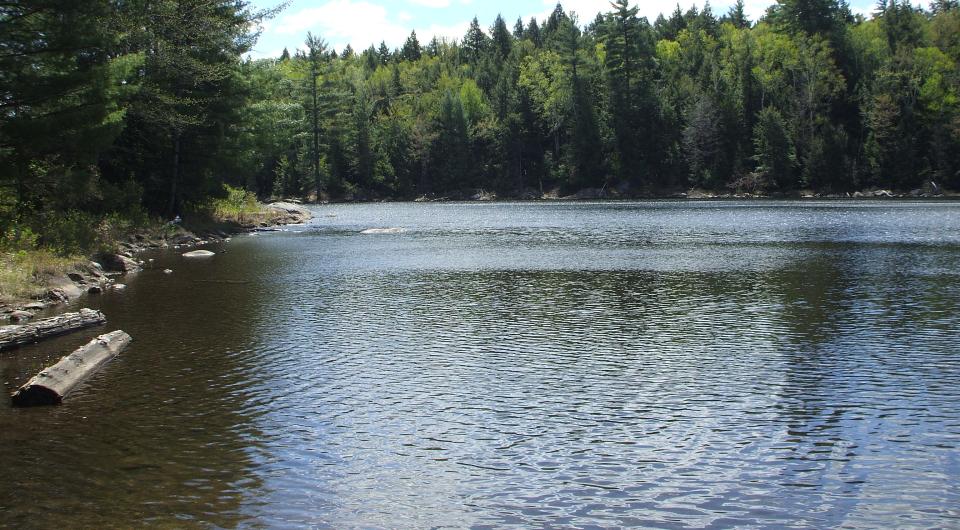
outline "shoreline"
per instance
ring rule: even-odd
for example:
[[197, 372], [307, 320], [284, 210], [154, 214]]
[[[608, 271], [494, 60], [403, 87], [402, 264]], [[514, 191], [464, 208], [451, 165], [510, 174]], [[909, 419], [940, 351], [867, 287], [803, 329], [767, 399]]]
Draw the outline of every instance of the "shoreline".
[[[263, 210], [245, 220], [197, 219], [171, 229], [169, 224], [138, 230], [117, 242], [114, 251], [85, 257], [63, 267], [63, 273], [50, 274], [33, 282], [37, 294], [29, 297], [12, 297], [0, 303], [0, 325], [20, 324], [30, 320], [37, 314], [67, 303], [88, 294], [97, 294], [110, 290], [122, 290], [126, 286], [116, 279], [140, 270], [145, 264], [137, 255], [147, 250], [166, 249], [182, 250], [227, 241], [234, 235], [265, 230], [309, 221], [313, 216], [309, 209], [297, 202], [281, 201], [264, 205]], [[942, 200], [960, 200], [960, 193], [944, 190], [939, 193], [895, 193], [889, 190], [867, 190], [843, 195], [811, 192], [806, 190], [785, 194], [763, 194], [720, 193], [697, 189], [675, 192], [640, 194], [605, 193], [601, 190], [587, 189], [571, 195], [561, 196], [554, 191], [535, 198], [522, 194], [501, 196], [481, 190], [472, 190], [438, 196], [430, 195], [413, 198], [355, 198], [331, 199], [308, 205], [361, 204], [396, 202], [427, 203], [485, 203], [529, 202], [538, 203], [643, 201], [651, 200], [703, 202], [745, 200], [768, 201], [833, 201], [878, 202], [896, 200], [920, 202]]]
[[[311, 212], [301, 205], [284, 201], [264, 205], [262, 210], [247, 222], [207, 219], [195, 220], [184, 225], [168, 223], [134, 231], [116, 242], [113, 250], [83, 257], [61, 266], [63, 272], [44, 275], [31, 282], [37, 294], [28, 298], [12, 296], [6, 302], [0, 302], [0, 325], [21, 324], [30, 320], [37, 314], [68, 303], [85, 295], [100, 294], [109, 290], [121, 291], [126, 286], [117, 279], [142, 269], [145, 264], [135, 256], [149, 250], [163, 249], [184, 250], [208, 244], [229, 241], [233, 235], [266, 230], [282, 226], [304, 223], [313, 218]], [[70, 262], [70, 258], [61, 258], [61, 262]]]
[[916, 189], [906, 192], [887, 189], [871, 188], [853, 192], [836, 193], [805, 190], [781, 193], [747, 193], [721, 192], [699, 188], [681, 189], [664, 189], [653, 191], [627, 191], [586, 188], [571, 194], [563, 195], [556, 189], [542, 193], [529, 189], [520, 192], [501, 195], [481, 189], [468, 189], [446, 193], [409, 196], [381, 196], [361, 194], [351, 196], [325, 199], [309, 204], [338, 204], [392, 202], [414, 202], [418, 203], [441, 202], [506, 202], [519, 201], [542, 202], [595, 201], [678, 200], [698, 201], [703, 200], [909, 200], [960, 200], [960, 193], [935, 187], [931, 189]]

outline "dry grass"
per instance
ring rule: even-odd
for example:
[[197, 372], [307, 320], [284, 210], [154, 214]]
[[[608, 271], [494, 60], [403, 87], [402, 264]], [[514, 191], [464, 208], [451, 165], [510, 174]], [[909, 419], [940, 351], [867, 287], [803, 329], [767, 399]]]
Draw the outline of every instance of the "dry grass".
[[61, 276], [84, 264], [86, 260], [76, 257], [61, 257], [47, 250], [36, 250], [0, 253], [0, 303], [13, 303], [42, 296], [49, 288], [49, 281], [55, 277]]

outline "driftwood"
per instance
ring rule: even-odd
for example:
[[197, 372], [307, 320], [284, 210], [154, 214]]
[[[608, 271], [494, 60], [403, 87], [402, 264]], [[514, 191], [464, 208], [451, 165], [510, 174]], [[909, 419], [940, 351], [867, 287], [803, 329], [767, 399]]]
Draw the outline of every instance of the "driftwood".
[[101, 367], [120, 353], [132, 340], [128, 333], [118, 330], [100, 336], [63, 358], [56, 364], [43, 370], [16, 391], [12, 396], [13, 405], [18, 406], [51, 405], [60, 404], [65, 396], [87, 378], [96, 373]]
[[85, 308], [76, 313], [66, 313], [55, 317], [39, 320], [35, 322], [23, 325], [5, 326], [0, 329], [0, 350], [3, 350], [39, 341], [46, 338], [60, 335], [84, 328], [104, 323], [106, 319], [101, 312]]

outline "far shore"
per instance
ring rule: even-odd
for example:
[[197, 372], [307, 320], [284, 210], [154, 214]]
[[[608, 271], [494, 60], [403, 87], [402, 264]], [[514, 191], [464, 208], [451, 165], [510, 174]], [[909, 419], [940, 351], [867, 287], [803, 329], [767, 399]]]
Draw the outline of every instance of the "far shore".
[[[754, 194], [717, 192], [703, 189], [673, 190], [660, 190], [656, 193], [626, 193], [614, 190], [588, 188], [569, 195], [562, 195], [556, 190], [540, 194], [528, 190], [524, 193], [501, 195], [483, 190], [465, 190], [460, 192], [403, 198], [366, 196], [361, 195], [336, 198], [322, 197], [318, 203], [315, 197], [272, 203], [263, 210], [246, 218], [215, 221], [207, 219], [187, 222], [172, 229], [140, 230], [117, 242], [115, 251], [79, 258], [57, 258], [55, 266], [36, 264], [37, 273], [29, 281], [30, 294], [6, 295], [0, 302], [0, 321], [16, 323], [29, 320], [36, 314], [84, 295], [101, 293], [107, 290], [120, 290], [125, 286], [116, 279], [140, 269], [144, 263], [135, 256], [143, 251], [153, 249], [187, 249], [228, 240], [231, 235], [305, 222], [312, 217], [306, 205], [322, 205], [389, 202], [437, 203], [468, 202], [532, 202], [641, 201], [648, 200], [705, 201], [746, 200], [773, 201], [833, 200], [842, 201], [875, 201], [902, 200], [919, 201], [960, 199], [960, 193], [937, 188], [936, 192], [920, 189], [904, 193], [881, 189], [870, 189], [849, 193], [819, 193], [803, 190], [787, 193]], [[38, 253], [36, 261], [49, 260], [49, 256]], [[29, 262], [32, 256], [28, 255], [24, 259]]]
[[871, 200], [904, 199], [919, 200], [960, 198], [960, 192], [944, 189], [929, 183], [922, 188], [904, 191], [876, 188], [869, 188], [852, 192], [818, 192], [810, 190], [797, 190], [789, 192], [752, 193], [715, 191], [698, 188], [682, 189], [664, 189], [639, 191], [610, 188], [586, 188], [566, 195], [555, 189], [542, 192], [529, 188], [519, 192], [502, 194], [484, 189], [469, 189], [451, 192], [408, 196], [380, 196], [375, 193], [359, 192], [340, 197], [321, 196], [320, 202], [313, 196], [304, 198], [304, 203], [337, 204], [383, 202], [494, 202], [527, 201], [536, 202], [585, 201], [692, 200], [808, 200], [812, 199], [833, 200]]

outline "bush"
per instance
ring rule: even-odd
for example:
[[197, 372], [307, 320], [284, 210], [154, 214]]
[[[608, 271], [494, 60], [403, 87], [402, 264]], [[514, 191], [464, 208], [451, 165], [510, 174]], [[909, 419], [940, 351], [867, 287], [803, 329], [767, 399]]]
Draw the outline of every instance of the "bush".
[[246, 219], [257, 216], [261, 213], [262, 208], [255, 194], [244, 189], [232, 187], [228, 185], [223, 185], [227, 195], [225, 198], [215, 199], [211, 202], [212, 206], [212, 213], [214, 217], [220, 220], [236, 221], [241, 223]]
[[59, 214], [54, 213], [43, 215], [38, 221], [42, 224], [36, 227], [41, 234], [39, 242], [41, 246], [48, 248], [63, 256], [81, 254], [98, 247], [100, 240], [98, 229], [99, 219], [90, 213], [74, 210]]

